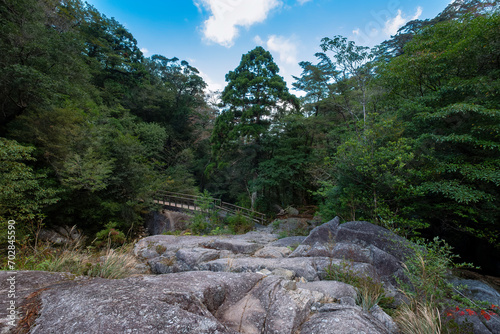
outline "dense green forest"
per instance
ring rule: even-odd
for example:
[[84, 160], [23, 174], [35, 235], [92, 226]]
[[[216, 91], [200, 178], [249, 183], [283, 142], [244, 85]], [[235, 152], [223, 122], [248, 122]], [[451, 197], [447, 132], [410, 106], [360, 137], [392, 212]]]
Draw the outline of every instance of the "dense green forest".
[[473, 241], [498, 254], [500, 247], [500, 19], [497, 1], [457, 0], [432, 20], [413, 20], [401, 28], [395, 36], [372, 49], [358, 45], [341, 36], [324, 37], [314, 62], [301, 62], [302, 74], [291, 84], [306, 95], [299, 99], [289, 91], [270, 52], [258, 46], [243, 56], [238, 67], [226, 75], [227, 87], [216, 97], [206, 94], [206, 85], [196, 68], [172, 55], [145, 57], [137, 46], [137, 40], [119, 23], [79, 0], [0, 0], [0, 218], [3, 232], [9, 219], [14, 219], [27, 239], [35, 226], [76, 225], [91, 235], [112, 227], [131, 237], [152, 205], [152, 196], [158, 189], [195, 194], [206, 190], [213, 196], [272, 215], [276, 207], [317, 205], [317, 213], [325, 222], [338, 214], [344, 221], [365, 220], [379, 224], [408, 237], [440, 235], [457, 247]]

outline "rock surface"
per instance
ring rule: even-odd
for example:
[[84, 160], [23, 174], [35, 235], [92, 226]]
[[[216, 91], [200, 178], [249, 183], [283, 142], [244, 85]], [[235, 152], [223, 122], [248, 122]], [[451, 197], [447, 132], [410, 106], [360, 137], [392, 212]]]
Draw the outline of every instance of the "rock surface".
[[[345, 326], [368, 329], [370, 333], [388, 333], [383, 324], [370, 314], [356, 306], [334, 305], [316, 312], [317, 306], [353, 294], [352, 287], [336, 282], [317, 282], [298, 285], [293, 281], [275, 275], [265, 276], [259, 273], [240, 273], [197, 271], [162, 275], [145, 275], [116, 280], [100, 279], [75, 279], [70, 275], [42, 272], [17, 272], [19, 301], [32, 298], [33, 291], [37, 291], [37, 318], [28, 319], [30, 312], [20, 313], [21, 323], [34, 321], [30, 333], [36, 334], [47, 333], [169, 333], [173, 334], [182, 333], [220, 334], [227, 333], [296, 333], [309, 334], [321, 332], [325, 325], [323, 319], [338, 325], [335, 319], [341, 319]], [[1, 292], [7, 288], [6, 284], [7, 272], [0, 272]], [[2, 333], [13, 332], [14, 328], [4, 325]], [[340, 328], [331, 333], [342, 333]]]
[[[17, 277], [17, 303], [20, 307], [19, 325], [33, 323], [30, 333], [38, 334], [45, 333], [197, 333], [295, 334], [332, 333], [397, 333], [398, 329], [392, 320], [380, 307], [376, 306], [367, 311], [356, 305], [357, 291], [353, 286], [341, 282], [324, 280], [332, 270], [347, 270], [350, 275], [367, 276], [384, 282], [384, 288], [393, 287], [394, 276], [402, 275], [401, 263], [411, 250], [404, 239], [400, 239], [385, 229], [363, 222], [341, 224], [335, 219], [314, 229], [307, 237], [292, 237], [279, 240], [270, 228], [235, 236], [188, 236], [156, 235], [144, 238], [135, 245], [135, 255], [149, 265], [153, 273], [163, 275], [141, 275], [118, 280], [79, 278], [67, 274], [40, 272], [18, 272]], [[8, 291], [7, 272], [0, 272], [0, 288], [2, 295]], [[2, 333], [13, 333], [14, 329], [2, 320]], [[6, 305], [3, 301], [0, 317], [6, 319]]]
[[163, 210], [159, 212], [153, 211], [148, 214], [145, 219], [145, 226], [150, 235], [158, 235], [166, 232], [186, 229], [191, 217], [185, 213], [166, 210]]

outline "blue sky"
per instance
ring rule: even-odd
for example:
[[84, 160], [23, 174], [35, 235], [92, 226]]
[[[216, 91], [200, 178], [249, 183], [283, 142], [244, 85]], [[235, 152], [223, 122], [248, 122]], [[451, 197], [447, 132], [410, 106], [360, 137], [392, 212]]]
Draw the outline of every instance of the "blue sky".
[[298, 62], [306, 60], [315, 61], [314, 53], [318, 52], [321, 38], [341, 35], [355, 41], [357, 45], [373, 46], [387, 39], [409, 20], [416, 18], [422, 19], [433, 18], [449, 4], [451, 0], [394, 0], [374, 1], [362, 0], [352, 1], [330, 0], [131, 0], [86, 0], [107, 17], [113, 17], [125, 26], [134, 36], [145, 55], [161, 54], [170, 58], [174, 56], [187, 61], [199, 70], [211, 90], [219, 90], [225, 87], [225, 75], [238, 66], [242, 55], [259, 45], [270, 51], [289, 87], [293, 81], [292, 75], [299, 76], [301, 72]]

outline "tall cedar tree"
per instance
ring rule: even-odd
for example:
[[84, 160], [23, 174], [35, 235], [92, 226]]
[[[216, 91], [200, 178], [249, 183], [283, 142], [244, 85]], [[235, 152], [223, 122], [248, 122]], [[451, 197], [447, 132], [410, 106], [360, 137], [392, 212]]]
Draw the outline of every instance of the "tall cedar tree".
[[273, 122], [291, 111], [298, 109], [298, 100], [294, 95], [290, 94], [282, 77], [278, 75], [279, 69], [269, 52], [260, 46], [242, 56], [242, 60], [237, 68], [226, 75], [227, 85], [222, 93], [222, 101], [225, 108], [216, 120], [211, 139], [213, 146], [213, 152], [219, 168], [223, 167], [225, 162], [237, 160], [241, 162], [232, 174], [240, 178], [239, 183], [244, 185], [251, 198], [255, 200], [255, 193], [252, 189], [251, 183], [258, 177], [256, 170], [259, 163], [264, 160], [265, 156], [262, 142]]

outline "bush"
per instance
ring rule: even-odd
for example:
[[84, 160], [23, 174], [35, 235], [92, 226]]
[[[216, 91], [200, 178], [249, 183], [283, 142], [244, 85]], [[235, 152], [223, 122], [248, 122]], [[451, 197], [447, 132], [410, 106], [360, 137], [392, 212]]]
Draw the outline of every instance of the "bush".
[[237, 215], [233, 215], [226, 217], [226, 222], [229, 228], [233, 233], [238, 234], [243, 234], [248, 232], [252, 230], [254, 226], [254, 224], [252, 220], [244, 216], [240, 213], [235, 214]]
[[96, 237], [95, 244], [98, 248], [106, 246], [109, 248], [122, 246], [126, 242], [126, 238], [124, 233], [117, 229], [118, 223], [114, 222], [110, 222], [105, 225], [105, 229], [100, 231], [96, 233]]
[[189, 228], [193, 234], [205, 234], [209, 233], [217, 227], [220, 223], [219, 215], [217, 210], [213, 210], [212, 204], [213, 199], [206, 189], [201, 195], [200, 199], [195, 201], [195, 206], [201, 210], [195, 213], [192, 221]]
[[445, 242], [436, 237], [432, 242], [419, 241], [415, 244], [414, 253], [403, 265], [408, 281], [404, 282], [398, 279], [400, 290], [406, 297], [406, 302], [399, 306], [395, 319], [403, 333], [437, 333], [446, 332], [455, 325], [461, 328], [460, 334], [468, 332], [463, 326], [445, 321], [443, 326], [439, 311], [451, 307], [457, 300], [466, 301], [461, 297], [457, 295], [452, 285], [447, 282], [446, 278], [453, 268], [464, 267], [474, 267], [468, 263], [455, 264], [453, 260], [459, 257], [452, 253], [452, 247]]
[[431, 242], [417, 241], [414, 248], [414, 255], [407, 260], [403, 265], [408, 282], [398, 281], [402, 292], [410, 299], [419, 301], [424, 304], [434, 304], [440, 307], [448, 299], [453, 297], [454, 293], [452, 286], [447, 282], [446, 277], [451, 274], [452, 268], [467, 267], [475, 268], [469, 263], [454, 264], [454, 260], [460, 256], [453, 254], [452, 247], [442, 240], [437, 237]]

